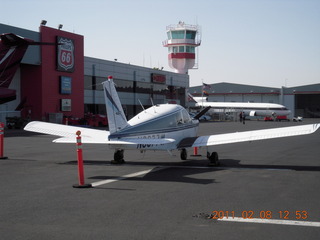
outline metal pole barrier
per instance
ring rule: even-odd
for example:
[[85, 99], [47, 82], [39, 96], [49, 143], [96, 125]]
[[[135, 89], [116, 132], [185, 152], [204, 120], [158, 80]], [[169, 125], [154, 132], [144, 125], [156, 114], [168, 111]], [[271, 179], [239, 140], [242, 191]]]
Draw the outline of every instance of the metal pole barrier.
[[190, 156], [201, 156], [201, 154], [198, 154], [198, 147], [194, 147], [194, 150], [193, 155]]
[[3, 154], [4, 156], [4, 123], [1, 122], [0, 125], [0, 159], [8, 159], [8, 157], [4, 157]]
[[90, 184], [85, 184], [84, 177], [84, 171], [83, 160], [82, 147], [81, 136], [81, 131], [77, 131], [76, 134], [77, 135], [76, 140], [77, 151], [78, 167], [78, 172], [79, 184], [76, 184], [72, 186], [75, 188], [89, 188], [93, 186]]

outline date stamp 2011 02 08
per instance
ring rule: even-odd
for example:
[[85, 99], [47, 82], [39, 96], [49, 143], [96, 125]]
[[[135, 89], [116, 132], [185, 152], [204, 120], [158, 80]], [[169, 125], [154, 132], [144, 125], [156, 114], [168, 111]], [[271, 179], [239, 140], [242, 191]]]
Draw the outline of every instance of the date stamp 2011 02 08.
[[241, 215], [240, 217], [244, 219], [251, 219], [255, 218], [266, 219], [275, 219], [296, 220], [304, 220], [308, 219], [308, 212], [304, 210], [289, 211], [287, 210], [275, 211], [265, 210], [257, 211], [247, 210], [241, 211], [241, 214], [237, 214], [236, 211], [232, 211], [214, 210], [216, 211], [212, 211], [212, 213], [210, 217], [212, 219], [221, 219], [226, 218], [226, 219], [238, 217]]

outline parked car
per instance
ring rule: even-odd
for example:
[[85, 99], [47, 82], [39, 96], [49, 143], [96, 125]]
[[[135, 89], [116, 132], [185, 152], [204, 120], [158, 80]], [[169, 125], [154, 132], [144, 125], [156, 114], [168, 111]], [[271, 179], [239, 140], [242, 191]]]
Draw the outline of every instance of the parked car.
[[298, 116], [297, 117], [293, 117], [292, 121], [296, 122], [300, 122], [304, 119], [302, 117]]
[[267, 121], [290, 121], [289, 117], [288, 119], [287, 116], [277, 116], [275, 117], [265, 117], [264, 120]]

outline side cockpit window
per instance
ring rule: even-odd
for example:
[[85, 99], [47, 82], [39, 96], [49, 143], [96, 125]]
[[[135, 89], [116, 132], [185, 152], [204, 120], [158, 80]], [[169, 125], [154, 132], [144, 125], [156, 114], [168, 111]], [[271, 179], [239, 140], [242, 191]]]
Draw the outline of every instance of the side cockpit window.
[[186, 123], [190, 123], [191, 122], [191, 118], [188, 112], [184, 109], [182, 111], [183, 122]]
[[183, 124], [187, 124], [191, 123], [191, 118], [187, 111], [184, 109], [182, 109], [176, 112], [168, 118], [170, 124], [168, 125], [172, 126], [174, 125], [172, 120], [175, 119], [175, 121], [174, 121], [176, 125], [174, 126], [178, 126]]
[[176, 113], [176, 118], [178, 126], [179, 125], [183, 124], [187, 124], [191, 122], [191, 118], [187, 111], [185, 109], [181, 109], [180, 111]]

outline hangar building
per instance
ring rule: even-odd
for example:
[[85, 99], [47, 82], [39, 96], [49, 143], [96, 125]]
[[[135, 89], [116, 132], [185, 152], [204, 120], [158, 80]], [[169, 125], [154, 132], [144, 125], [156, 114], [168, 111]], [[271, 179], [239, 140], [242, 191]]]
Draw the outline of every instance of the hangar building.
[[285, 106], [292, 111], [292, 115], [289, 117], [297, 116], [308, 117], [320, 117], [320, 84], [316, 84], [286, 88], [287, 87], [278, 88], [264, 87], [229, 83], [221, 82], [223, 83], [207, 84], [210, 86], [205, 89], [201, 86], [190, 87], [189, 92], [195, 96], [202, 96], [204, 90], [208, 97], [208, 101], [217, 102], [252, 102], [277, 103]]

